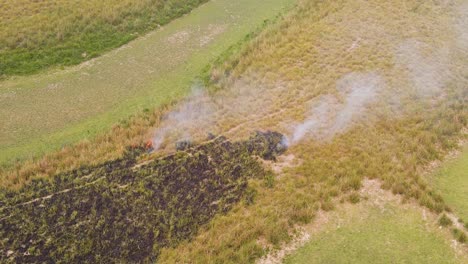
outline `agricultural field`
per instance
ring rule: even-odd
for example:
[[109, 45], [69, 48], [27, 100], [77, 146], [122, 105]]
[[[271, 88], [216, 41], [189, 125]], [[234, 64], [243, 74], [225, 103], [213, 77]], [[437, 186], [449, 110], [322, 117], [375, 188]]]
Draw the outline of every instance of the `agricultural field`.
[[[16, 87], [32, 96], [35, 79], [43, 83], [68, 82], [70, 88], [96, 84], [82, 89], [97, 89], [94, 96], [102, 109], [129, 95], [133, 97], [118, 107], [119, 111], [104, 117], [79, 104], [63, 105], [57, 109], [74, 109], [83, 122], [69, 125], [67, 118], [58, 118], [46, 123], [37, 137], [21, 131], [12, 118], [4, 133], [5, 145], [4, 160], [19, 158], [0, 170], [0, 258], [6, 262], [64, 261], [71, 262], [244, 263], [466, 263], [468, 259], [466, 204], [466, 151], [460, 142], [466, 142], [468, 121], [468, 5], [463, 1], [378, 0], [290, 1], [270, 0], [277, 9], [262, 10], [270, 1], [229, 1], [212, 0], [172, 23], [96, 60], [92, 64], [44, 75], [13, 78], [2, 83], [7, 90]], [[220, 26], [227, 20], [231, 23], [206, 46], [190, 49], [190, 54], [181, 53], [178, 48], [200, 42], [204, 35], [194, 33], [197, 26], [218, 32], [211, 20], [211, 14]], [[153, 51], [164, 50], [166, 58], [181, 59], [170, 71], [163, 66], [153, 68], [154, 57], [140, 50], [159, 36], [164, 38]], [[132, 64], [132, 78], [127, 81], [126, 68], [114, 67], [112, 74], [96, 71], [123, 61], [131, 64], [136, 53], [142, 59]], [[39, 104], [37, 126], [54, 113]], [[39, 148], [45, 141], [47, 146], [33, 158], [24, 159], [26, 150]], [[53, 89], [58, 103], [66, 94], [59, 85]], [[72, 131], [80, 136], [88, 127], [91, 131], [85, 140], [67, 133]], [[4, 109], [19, 109], [13, 98]], [[69, 142], [58, 150], [51, 142]], [[23, 126], [35, 126], [33, 122], [24, 121]], [[69, 113], [57, 111], [56, 118]], [[273, 18], [267, 23], [260, 16]], [[155, 70], [155, 78], [146, 69]], [[39, 138], [50, 136], [50, 142]]]
[[23, 0], [15, 1], [1, 0], [0, 5], [0, 78], [12, 75], [22, 75], [34, 73], [52, 67], [73, 65], [98, 56], [105, 52], [122, 45], [149, 31], [166, 24], [175, 18], [182, 16], [208, 0], [157, 0], [147, 1], [143, 0], [133, 1], [126, 0], [117, 2], [109, 0], [102, 1], [90, 0], [68, 1], [64, 0], [56, 1], [43, 1]]

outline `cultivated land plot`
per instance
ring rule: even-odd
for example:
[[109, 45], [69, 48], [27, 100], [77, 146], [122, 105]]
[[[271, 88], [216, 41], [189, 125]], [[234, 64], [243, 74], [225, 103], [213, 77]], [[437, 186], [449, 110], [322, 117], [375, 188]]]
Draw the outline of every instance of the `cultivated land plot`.
[[47, 72], [37, 75], [25, 77], [15, 77], [0, 83], [0, 162], [26, 157], [54, 149], [66, 144], [94, 135], [98, 132], [110, 127], [114, 123], [146, 108], [153, 108], [180, 98], [188, 92], [194, 79], [201, 73], [202, 69], [229, 47], [243, 39], [248, 33], [261, 26], [264, 20], [272, 18], [294, 0], [240, 1], [215, 0], [203, 5], [188, 15], [174, 21], [163, 28], [153, 32], [101, 57], [61, 71]]

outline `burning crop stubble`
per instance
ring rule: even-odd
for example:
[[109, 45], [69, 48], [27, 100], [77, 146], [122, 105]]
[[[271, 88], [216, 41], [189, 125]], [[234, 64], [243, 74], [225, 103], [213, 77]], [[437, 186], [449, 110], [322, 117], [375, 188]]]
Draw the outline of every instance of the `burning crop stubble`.
[[[308, 223], [318, 209], [329, 210], [333, 208], [333, 198], [355, 192], [360, 188], [363, 177], [377, 178], [383, 182], [383, 187], [410, 199], [414, 199], [434, 212], [442, 212], [448, 208], [438, 194], [428, 187], [420, 173], [423, 167], [453, 147], [466, 120], [466, 57], [462, 57], [448, 35], [444, 19], [432, 21], [430, 15], [439, 15], [440, 6], [434, 7], [432, 2], [423, 3], [425, 13], [412, 11], [407, 1], [331, 1], [318, 8], [311, 4], [305, 8], [311, 14], [296, 17], [277, 30], [261, 36], [230, 72], [225, 89], [213, 94], [199, 93], [181, 104], [163, 120], [161, 126], [182, 131], [162, 133], [168, 136], [162, 146], [182, 138], [203, 138], [209, 131], [242, 137], [246, 131], [267, 127], [287, 134], [292, 147], [289, 151], [302, 161], [300, 165], [285, 172], [287, 177], [280, 177], [278, 184], [266, 187], [253, 181], [260, 198], [250, 207], [238, 207], [226, 217], [218, 218], [191, 241], [173, 249], [164, 249], [163, 260], [177, 262], [191, 261], [248, 262], [265, 252], [257, 243], [258, 237], [265, 237], [266, 243], [276, 245], [287, 240], [294, 225]], [[427, 71], [428, 80], [420, 80], [416, 73]], [[205, 114], [192, 115], [189, 110]], [[177, 121], [184, 125], [178, 128]], [[370, 12], [359, 12], [363, 8]], [[306, 29], [313, 33], [305, 34]], [[330, 140], [321, 140], [328, 136]]]

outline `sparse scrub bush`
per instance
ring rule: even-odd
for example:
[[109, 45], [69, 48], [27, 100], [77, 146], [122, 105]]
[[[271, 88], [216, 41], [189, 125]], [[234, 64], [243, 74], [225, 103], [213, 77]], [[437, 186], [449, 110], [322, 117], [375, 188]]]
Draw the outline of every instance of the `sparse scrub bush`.
[[265, 186], [268, 188], [273, 188], [275, 183], [275, 175], [271, 172], [269, 173], [267, 173], [264, 178], [265, 182]]
[[448, 217], [447, 216], [446, 214], [442, 214], [442, 215], [439, 219], [438, 221], [439, 225], [445, 227], [449, 226], [453, 224], [452, 220]]
[[248, 205], [252, 205], [255, 201], [256, 195], [257, 197], [257, 193], [256, 189], [249, 187], [246, 191], [244, 197], [245, 204], [248, 206]]
[[467, 239], [467, 237], [465, 233], [463, 233], [465, 232], [456, 228], [455, 228], [451, 230], [453, 231], [452, 232], [454, 237], [458, 242], [462, 243], [466, 243]]
[[328, 199], [321, 201], [321, 209], [325, 211], [329, 211], [333, 210], [335, 206], [334, 206], [333, 202], [329, 199]]
[[358, 203], [360, 200], [360, 195], [357, 193], [352, 193], [351, 196], [350, 194], [348, 198], [349, 202], [350, 202], [354, 204]]

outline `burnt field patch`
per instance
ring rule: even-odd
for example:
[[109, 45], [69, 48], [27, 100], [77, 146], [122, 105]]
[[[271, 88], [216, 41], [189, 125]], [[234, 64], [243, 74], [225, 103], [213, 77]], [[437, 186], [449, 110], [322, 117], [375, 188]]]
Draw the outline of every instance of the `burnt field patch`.
[[180, 241], [191, 238], [201, 225], [205, 224], [218, 213], [225, 213], [244, 197], [248, 188], [248, 179], [265, 177], [269, 174], [261, 165], [258, 158], [273, 160], [286, 149], [282, 135], [275, 132], [258, 132], [245, 141], [231, 142], [223, 137], [218, 137], [204, 144], [194, 146], [167, 156], [139, 164], [138, 159], [147, 150], [143, 147], [129, 148], [123, 157], [94, 167], [85, 167], [57, 175], [50, 180], [35, 180], [18, 191], [4, 189], [0, 191], [0, 262], [63, 262], [67, 263], [100, 262], [108, 263], [153, 261], [157, 259], [160, 249], [177, 245]]

